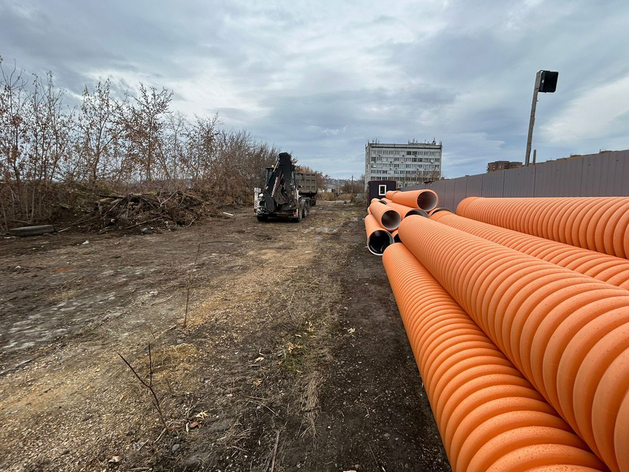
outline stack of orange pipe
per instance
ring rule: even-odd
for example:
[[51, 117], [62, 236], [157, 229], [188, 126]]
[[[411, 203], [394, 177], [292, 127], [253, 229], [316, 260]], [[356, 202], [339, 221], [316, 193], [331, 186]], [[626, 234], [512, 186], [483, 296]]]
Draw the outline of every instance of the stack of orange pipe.
[[431, 216], [441, 212], [448, 212], [452, 213], [453, 212], [449, 209], [445, 207], [437, 207], [427, 213], [430, 218]]
[[577, 197], [555, 198], [492, 198], [468, 197], [459, 204], [457, 211], [459, 215], [494, 225], [618, 257], [629, 258], [629, 199], [625, 197]]
[[381, 256], [386, 248], [390, 245], [394, 243], [393, 235], [380, 226], [378, 222], [373, 215], [369, 214], [364, 220], [367, 239], [367, 247], [372, 254]]
[[[605, 466], [597, 459], [552, 408], [430, 274], [402, 244], [396, 244], [385, 250], [383, 262], [401, 314], [453, 472], [465, 472], [583, 471], [606, 470]], [[414, 218], [407, 221], [424, 219]]]
[[389, 208], [393, 209], [399, 213], [402, 219], [408, 216], [413, 215], [417, 215], [425, 217], [428, 217], [428, 213], [422, 209], [409, 207], [404, 205], [398, 204], [387, 198], [382, 200]]
[[433, 190], [423, 189], [425, 190], [407, 191], [399, 192], [392, 194], [390, 198], [396, 203], [407, 206], [407, 207], [418, 208], [428, 212], [437, 207], [438, 203], [438, 196]]
[[381, 227], [389, 231], [397, 229], [401, 221], [401, 217], [399, 213], [385, 204], [376, 201], [371, 203], [369, 207], [370, 213], [376, 220]]
[[613, 472], [629, 472], [629, 293], [625, 290], [425, 218], [408, 218], [401, 223], [399, 233], [404, 244], [502, 352]]
[[459, 216], [447, 211], [431, 213], [430, 218], [444, 224], [530, 255], [589, 276], [629, 290], [629, 260], [616, 257], [538, 237], [533, 236]]

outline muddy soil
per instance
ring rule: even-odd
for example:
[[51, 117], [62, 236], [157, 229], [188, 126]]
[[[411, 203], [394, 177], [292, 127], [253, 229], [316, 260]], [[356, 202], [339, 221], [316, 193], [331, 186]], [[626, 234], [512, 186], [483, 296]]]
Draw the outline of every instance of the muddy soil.
[[303, 222], [257, 222], [249, 209], [236, 212], [233, 218], [215, 220], [173, 232], [137, 236], [66, 234], [0, 240], [0, 469], [11, 471], [199, 471], [446, 471], [450, 470], [380, 259], [365, 250], [362, 220], [364, 207], [322, 201]]

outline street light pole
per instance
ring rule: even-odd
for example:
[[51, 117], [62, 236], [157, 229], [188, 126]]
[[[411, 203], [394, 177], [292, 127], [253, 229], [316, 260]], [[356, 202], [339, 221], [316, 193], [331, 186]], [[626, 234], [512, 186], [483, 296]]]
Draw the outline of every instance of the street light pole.
[[531, 111], [530, 118], [526, 150], [525, 161], [525, 166], [529, 166], [530, 160], [530, 156], [532, 144], [532, 140], [535, 118], [536, 106], [538, 99], [538, 94], [540, 85], [541, 75], [542, 71], [538, 71], [536, 75]]
[[539, 92], [546, 93], [555, 93], [558, 77], [558, 72], [543, 70], [539, 70], [536, 75], [531, 111], [527, 143], [525, 159], [525, 166], [529, 166], [531, 150], [536, 108]]

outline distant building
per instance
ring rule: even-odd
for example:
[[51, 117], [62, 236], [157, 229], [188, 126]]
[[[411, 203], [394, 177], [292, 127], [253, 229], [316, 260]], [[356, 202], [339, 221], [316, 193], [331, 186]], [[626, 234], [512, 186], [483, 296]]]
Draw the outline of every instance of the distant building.
[[504, 170], [511, 169], [519, 168], [523, 167], [523, 163], [516, 161], [494, 161], [487, 164], [487, 172], [491, 172]]
[[442, 144], [430, 143], [421, 143], [409, 140], [408, 144], [385, 144], [377, 142], [370, 142], [365, 147], [365, 189], [368, 182], [374, 180], [396, 180], [398, 188], [415, 185], [425, 182], [439, 180], [441, 176], [442, 150]]

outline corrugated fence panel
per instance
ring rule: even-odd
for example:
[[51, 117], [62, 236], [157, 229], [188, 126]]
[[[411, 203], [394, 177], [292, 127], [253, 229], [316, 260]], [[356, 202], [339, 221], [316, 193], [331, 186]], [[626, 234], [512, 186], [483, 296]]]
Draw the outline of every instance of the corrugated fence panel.
[[500, 197], [503, 195], [504, 187], [504, 177], [505, 171], [497, 171], [482, 175], [482, 197]]
[[551, 197], [556, 196], [555, 192], [557, 173], [556, 161], [535, 166], [536, 170], [535, 178], [534, 197]]
[[443, 181], [445, 185], [444, 193], [439, 195], [443, 195], [443, 200], [440, 196], [440, 206], [451, 208], [454, 202], [455, 179], [449, 179]]
[[629, 151], [622, 151], [614, 156], [616, 163], [616, 171], [613, 177], [613, 183], [612, 187], [613, 191], [613, 195], [629, 195]]
[[497, 197], [514, 197], [611, 196], [629, 196], [629, 150], [608, 152], [542, 163], [525, 168], [513, 169], [438, 181], [430, 184], [423, 184], [406, 188], [406, 190], [429, 188], [439, 194], [440, 206], [455, 210], [459, 202], [464, 198], [470, 196]]
[[615, 195], [614, 190], [615, 175], [620, 172], [622, 174], [622, 162], [619, 162], [618, 156], [615, 156], [611, 153], [606, 153], [602, 155], [601, 165], [600, 188], [601, 196], [611, 196]]
[[466, 198], [467, 178], [465, 177], [461, 177], [453, 180], [454, 182], [454, 191], [452, 203], [446, 207], [454, 212], [459, 202]]
[[530, 197], [534, 196], [535, 174], [535, 167], [531, 166], [513, 170], [504, 173], [504, 188], [503, 197]]
[[427, 188], [429, 188], [436, 192], [440, 197], [440, 198], [445, 194], [446, 188], [446, 184], [447, 180], [443, 180], [435, 182], [430, 186]]
[[583, 159], [570, 159], [546, 163], [535, 166], [536, 175], [535, 180], [535, 192], [534, 196], [541, 197], [582, 196], [583, 166]]
[[471, 196], [482, 196], [482, 190], [483, 174], [478, 174], [476, 175], [466, 176], [467, 183], [466, 188], [466, 197]]
[[577, 197], [581, 196], [584, 171], [585, 159], [568, 159], [570, 160], [560, 161], [559, 163], [557, 175], [558, 181], [560, 185], [558, 185], [558, 192], [555, 196], [573, 196]]
[[601, 155], [591, 156], [584, 164], [584, 174], [582, 184], [582, 196], [586, 197], [595, 196], [600, 196], [602, 174], [601, 166], [603, 163], [603, 156]]

